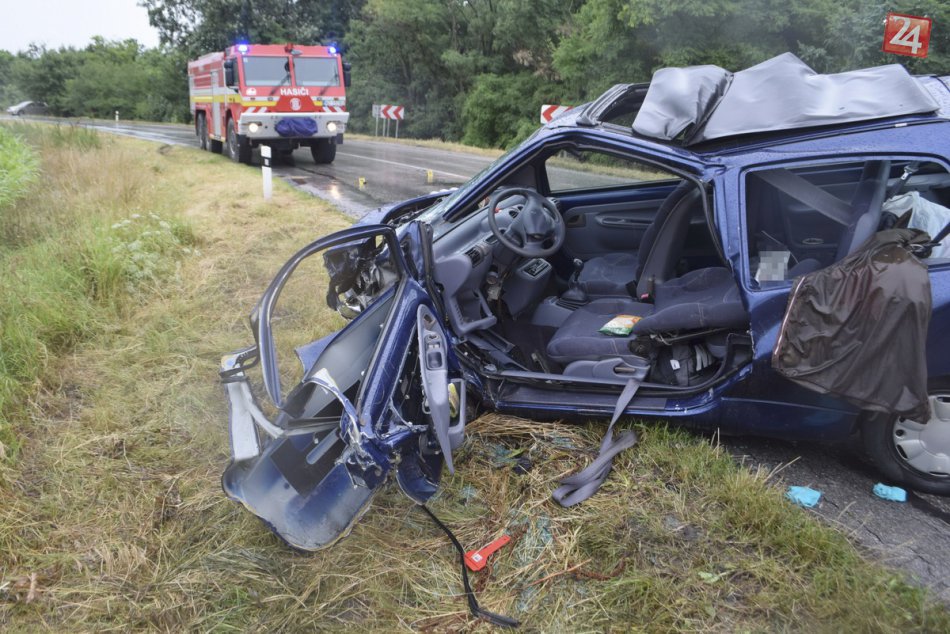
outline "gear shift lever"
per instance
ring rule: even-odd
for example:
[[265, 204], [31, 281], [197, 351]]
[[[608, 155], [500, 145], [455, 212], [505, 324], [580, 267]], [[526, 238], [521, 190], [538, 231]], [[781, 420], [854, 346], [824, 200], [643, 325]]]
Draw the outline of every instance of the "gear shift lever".
[[562, 294], [561, 299], [571, 303], [584, 304], [589, 300], [587, 294], [580, 284], [579, 278], [584, 266], [584, 262], [579, 259], [573, 259], [574, 270], [568, 281], [568, 289]]
[[584, 262], [576, 257], [573, 261], [574, 270], [569, 284], [579, 284], [579, 277], [584, 267]]

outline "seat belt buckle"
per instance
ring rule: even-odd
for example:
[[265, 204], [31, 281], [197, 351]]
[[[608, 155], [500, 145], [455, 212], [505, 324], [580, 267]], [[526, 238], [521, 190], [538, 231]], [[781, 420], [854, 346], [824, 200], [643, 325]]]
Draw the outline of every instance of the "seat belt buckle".
[[647, 290], [639, 296], [638, 301], [645, 303], [653, 303], [654, 299], [655, 289], [655, 276], [650, 276], [647, 280], [646, 286]]

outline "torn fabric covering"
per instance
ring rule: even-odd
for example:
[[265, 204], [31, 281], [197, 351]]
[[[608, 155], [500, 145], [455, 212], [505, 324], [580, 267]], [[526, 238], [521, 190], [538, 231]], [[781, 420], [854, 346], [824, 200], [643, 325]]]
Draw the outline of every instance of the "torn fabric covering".
[[912, 246], [929, 242], [928, 234], [914, 229], [892, 229], [875, 234], [858, 250], [836, 264], [801, 277], [793, 288], [772, 359], [773, 368], [787, 378], [807, 388], [839, 397], [862, 409], [892, 413], [917, 421], [929, 421], [930, 411], [927, 390], [926, 342], [931, 310], [931, 289], [927, 269], [911, 252]]
[[654, 74], [644, 102], [633, 124], [634, 131], [645, 136], [667, 140], [672, 140], [684, 133], [689, 136], [692, 128], [708, 115], [711, 104], [715, 104], [722, 96], [732, 77], [732, 73], [712, 64], [685, 68], [662, 68]]
[[279, 120], [275, 126], [275, 130], [283, 137], [306, 137], [311, 136], [318, 131], [317, 124], [315, 120], [308, 118], [285, 117]]
[[670, 141], [687, 131], [682, 143], [687, 146], [715, 139], [744, 134], [829, 125], [937, 111], [940, 106], [923, 86], [901, 66], [897, 64], [828, 75], [817, 73], [791, 53], [786, 53], [734, 74], [714, 66], [661, 69], [654, 75], [642, 106], [633, 124], [635, 133]]

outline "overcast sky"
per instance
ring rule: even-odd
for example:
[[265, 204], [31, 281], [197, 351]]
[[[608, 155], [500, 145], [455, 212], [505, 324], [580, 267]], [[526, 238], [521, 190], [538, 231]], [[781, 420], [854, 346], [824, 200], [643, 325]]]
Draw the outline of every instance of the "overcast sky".
[[79, 48], [86, 46], [96, 34], [111, 40], [133, 38], [148, 47], [158, 46], [158, 32], [149, 26], [146, 9], [136, 5], [136, 0], [0, 0], [0, 48], [12, 52], [23, 50], [32, 42], [45, 44], [49, 49], [67, 45]]

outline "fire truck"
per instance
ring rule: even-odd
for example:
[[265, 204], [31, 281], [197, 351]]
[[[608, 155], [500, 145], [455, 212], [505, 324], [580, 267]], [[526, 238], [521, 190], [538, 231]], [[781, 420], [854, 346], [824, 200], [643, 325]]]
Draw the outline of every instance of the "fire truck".
[[289, 156], [297, 147], [308, 146], [316, 163], [331, 163], [335, 157], [337, 145], [342, 144], [347, 121], [345, 88], [350, 84], [350, 65], [343, 62], [335, 46], [237, 44], [221, 52], [214, 52], [188, 63], [190, 106], [201, 149], [224, 152], [236, 162], [249, 163], [252, 149], [263, 144], [271, 146], [275, 153]]

